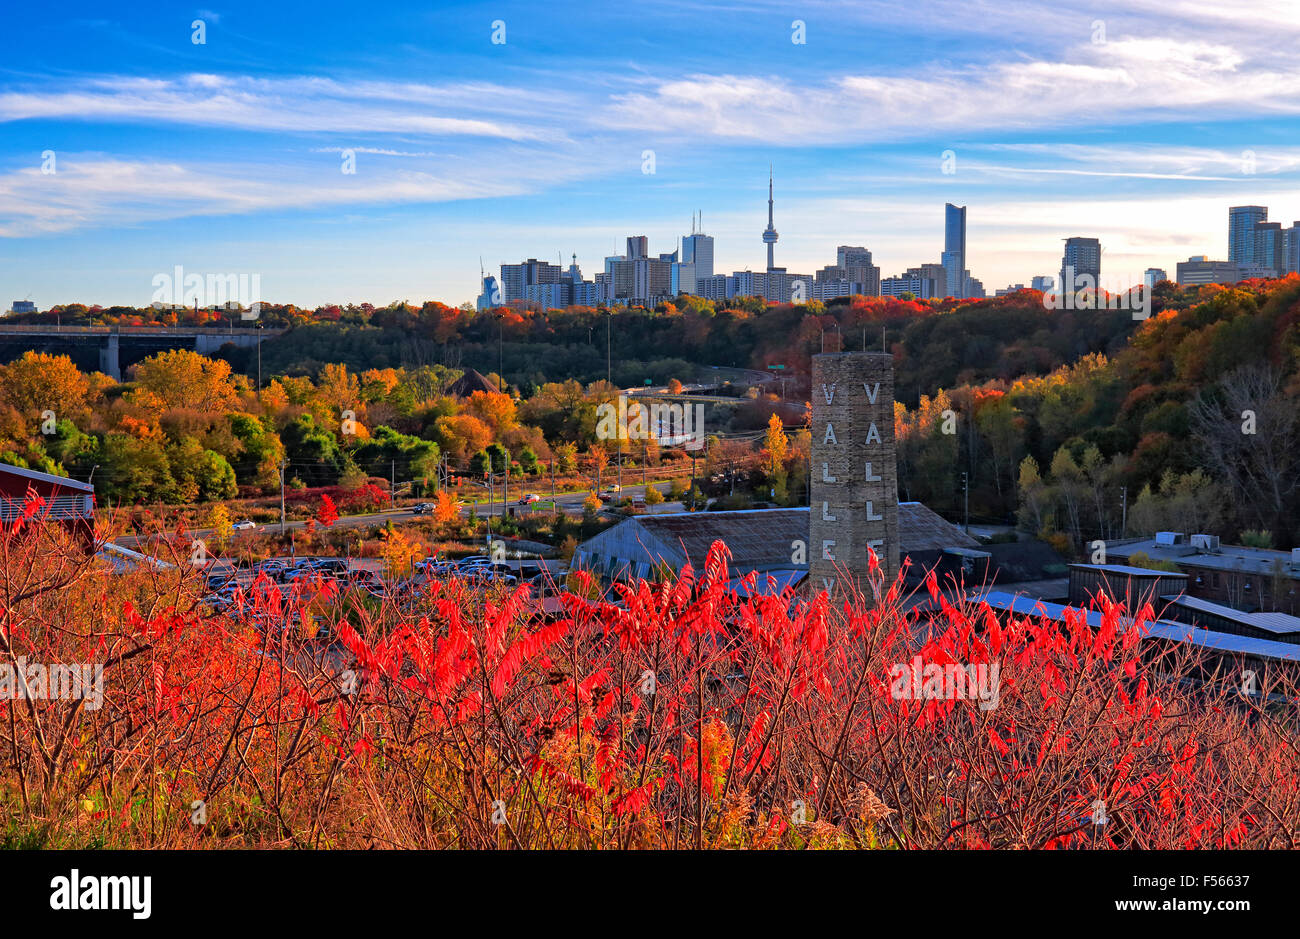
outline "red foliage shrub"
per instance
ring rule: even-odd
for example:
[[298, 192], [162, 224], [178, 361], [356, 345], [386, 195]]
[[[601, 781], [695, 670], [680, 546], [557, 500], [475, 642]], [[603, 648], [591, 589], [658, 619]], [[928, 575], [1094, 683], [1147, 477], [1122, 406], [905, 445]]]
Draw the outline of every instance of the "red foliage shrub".
[[0, 749], [0, 794], [8, 813], [50, 843], [162, 846], [748, 847], [1160, 848], [1290, 846], [1300, 818], [1296, 750], [1276, 711], [1213, 684], [1170, 680], [1194, 673], [1190, 654], [1158, 651], [1115, 605], [1101, 603], [1099, 629], [1079, 615], [1060, 625], [998, 614], [981, 603], [952, 605], [929, 583], [939, 613], [929, 620], [902, 611], [898, 584], [877, 586], [873, 603], [729, 591], [726, 549], [716, 543], [703, 568], [662, 584], [620, 585], [620, 603], [582, 600], [584, 573], [551, 618], [523, 585], [512, 592], [432, 580], [375, 601], [326, 582], [281, 588], [264, 581], [247, 586], [222, 613], [197, 600], [196, 577], [184, 567], [116, 575], [95, 567], [57, 532], [25, 520], [0, 535], [0, 663], [80, 663], [103, 666], [101, 699], [33, 699], [12, 694], [0, 706], [11, 744]]

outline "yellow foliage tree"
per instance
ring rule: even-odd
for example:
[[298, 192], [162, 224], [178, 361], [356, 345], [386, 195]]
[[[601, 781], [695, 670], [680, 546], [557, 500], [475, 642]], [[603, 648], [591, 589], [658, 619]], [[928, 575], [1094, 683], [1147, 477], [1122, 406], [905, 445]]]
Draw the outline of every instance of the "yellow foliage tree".
[[37, 418], [46, 410], [53, 411], [57, 419], [68, 418], [76, 422], [84, 416], [91, 388], [88, 378], [83, 375], [68, 356], [47, 354], [28, 350], [18, 359], [0, 368], [0, 398], [28, 418]]
[[417, 541], [404, 535], [399, 529], [389, 528], [381, 531], [381, 554], [387, 575], [398, 576], [410, 573], [414, 563], [424, 556], [423, 546]]
[[783, 469], [789, 441], [780, 418], [777, 414], [773, 413], [769, 420], [765, 438], [762, 467], [766, 475], [770, 478]]
[[234, 409], [238, 399], [238, 390], [231, 376], [230, 364], [224, 360], [208, 358], [186, 348], [161, 352], [142, 361], [132, 368], [137, 387], [131, 394], [133, 402], [157, 413], [175, 408], [210, 413], [221, 413]]
[[232, 520], [227, 506], [223, 503], [215, 503], [208, 512], [208, 525], [212, 532], [212, 540], [220, 547], [224, 549], [229, 542], [232, 532]]

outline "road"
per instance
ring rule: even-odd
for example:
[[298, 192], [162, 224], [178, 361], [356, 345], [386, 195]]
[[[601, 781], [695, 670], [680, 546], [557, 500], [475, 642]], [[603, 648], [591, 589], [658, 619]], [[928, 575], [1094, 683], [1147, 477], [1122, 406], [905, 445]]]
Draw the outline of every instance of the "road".
[[[514, 509], [517, 516], [523, 516], [531, 510], [544, 512], [549, 508], [550, 498], [544, 490], [521, 485], [518, 490], [511, 486], [512, 491], [537, 493], [543, 500], [530, 506], [521, 506], [513, 496], [508, 504], [503, 507], [498, 496], [490, 506], [485, 493], [477, 502], [463, 498], [461, 513], [467, 518], [473, 508], [479, 518], [502, 516], [504, 509]], [[390, 521], [396, 523], [429, 517], [415, 513], [413, 506], [365, 514], [341, 516], [330, 526], [335, 529], [366, 528], [386, 525]], [[557, 493], [555, 500], [557, 507], [569, 513], [580, 513], [590, 492]], [[621, 496], [625, 498], [644, 497], [646, 485], [623, 485]], [[137, 549], [143, 539], [136, 536], [124, 536], [116, 540], [122, 546]], [[284, 526], [284, 531], [297, 531], [306, 527], [308, 520], [288, 520]], [[188, 533], [199, 540], [211, 537], [214, 529], [193, 529]], [[277, 521], [256, 526], [259, 532], [278, 532], [281, 524]], [[670, 484], [666, 482], [648, 483], [663, 493], [667, 493]], [[246, 530], [232, 532], [232, 544], [237, 544], [239, 538]]]

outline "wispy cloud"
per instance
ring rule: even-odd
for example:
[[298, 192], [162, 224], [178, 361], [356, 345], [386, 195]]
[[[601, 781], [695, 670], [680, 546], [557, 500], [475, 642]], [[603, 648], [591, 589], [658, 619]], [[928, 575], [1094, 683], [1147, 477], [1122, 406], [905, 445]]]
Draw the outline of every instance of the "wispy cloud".
[[521, 91], [492, 85], [436, 86], [366, 82], [351, 83], [325, 78], [258, 78], [193, 74], [174, 79], [115, 77], [81, 82], [66, 90], [29, 89], [0, 93], [0, 121], [51, 119], [128, 123], [191, 125], [295, 133], [336, 132], [482, 137], [514, 140], [561, 139], [564, 134], [539, 122], [530, 127], [518, 122], [481, 116], [520, 108]]

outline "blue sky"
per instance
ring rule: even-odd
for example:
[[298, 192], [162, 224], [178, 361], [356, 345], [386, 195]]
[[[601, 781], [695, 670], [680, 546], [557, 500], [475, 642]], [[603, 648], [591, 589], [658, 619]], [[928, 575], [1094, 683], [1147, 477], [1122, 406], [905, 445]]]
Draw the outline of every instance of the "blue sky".
[[[1258, 202], [1285, 225], [1300, 217], [1300, 3], [1099, 2], [1082, 11], [1046, 1], [746, 3], [563, 4], [507, 3], [225, 3], [210, 8], [165, 4], [6, 4], [0, 30], [0, 301], [148, 303], [159, 272], [258, 273], [265, 300], [299, 304], [473, 299], [480, 255], [489, 268], [526, 257], [577, 259], [589, 277], [629, 234], [648, 234], [652, 252], [671, 251], [700, 209], [721, 271], [763, 267], [767, 166], [776, 167], [777, 263], [803, 273], [833, 262], [836, 244], [867, 245], [886, 276], [940, 257], [944, 201], [968, 205], [968, 264], [989, 290], [1057, 271], [1064, 236], [1101, 237], [1104, 287], [1128, 286], [1149, 266], [1172, 267], [1193, 253], [1225, 256], [1227, 206]], [[356, 173], [341, 173], [343, 150], [355, 152]], [[504, 44], [492, 43], [494, 21], [505, 21]], [[791, 42], [795, 20], [804, 22], [805, 44]], [[955, 153], [955, 173], [942, 172], [942, 153]], [[205, 43], [193, 43], [195, 19], [204, 22]], [[654, 173], [642, 172], [646, 150], [654, 152]]]

